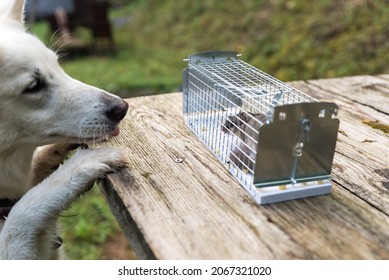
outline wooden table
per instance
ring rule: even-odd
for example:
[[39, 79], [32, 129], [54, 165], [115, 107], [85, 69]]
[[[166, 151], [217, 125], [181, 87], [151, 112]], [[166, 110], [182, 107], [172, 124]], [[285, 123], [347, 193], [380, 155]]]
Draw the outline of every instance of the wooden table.
[[256, 205], [247, 193], [184, 124], [182, 110], [182, 93], [176, 93], [128, 99], [130, 107], [129, 112], [122, 125], [122, 134], [103, 145], [124, 146], [131, 160], [129, 168], [109, 176], [100, 185], [114, 214], [138, 257], [145, 259], [389, 259], [389, 140], [388, 135], [389, 115], [389, 75], [380, 75], [291, 82], [291, 85], [323, 101], [335, 101], [339, 106], [340, 127], [333, 168], [333, 190], [331, 194], [262, 206]]

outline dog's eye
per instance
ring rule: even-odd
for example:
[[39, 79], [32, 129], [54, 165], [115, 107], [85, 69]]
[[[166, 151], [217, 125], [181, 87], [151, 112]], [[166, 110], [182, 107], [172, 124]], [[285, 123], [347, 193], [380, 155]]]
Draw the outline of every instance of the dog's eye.
[[46, 87], [46, 82], [39, 78], [35, 78], [28, 86], [23, 92], [25, 94], [31, 94], [36, 93], [42, 90]]

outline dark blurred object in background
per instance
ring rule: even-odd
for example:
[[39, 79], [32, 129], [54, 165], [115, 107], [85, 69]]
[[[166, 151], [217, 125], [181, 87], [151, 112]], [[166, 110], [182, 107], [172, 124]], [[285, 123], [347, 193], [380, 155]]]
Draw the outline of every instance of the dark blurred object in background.
[[[57, 45], [68, 52], [75, 51], [75, 52], [89, 50], [95, 51], [100, 50], [105, 46], [103, 49], [109, 50], [111, 52], [115, 52], [115, 46], [112, 34], [110, 22], [108, 16], [108, 12], [110, 5], [107, 0], [26, 0], [26, 7], [27, 22], [30, 25], [37, 21], [47, 21], [53, 33], [59, 33], [60, 37], [58, 40]], [[93, 41], [91, 46], [84, 42], [73, 34], [76, 27], [84, 27], [90, 30], [92, 35]]]
[[70, 14], [74, 12], [74, 6], [73, 2], [77, 2], [80, 1], [66, 0], [27, 0], [26, 2], [25, 11], [27, 15], [27, 19], [28, 23], [32, 23], [39, 20], [46, 20], [50, 16], [54, 16], [55, 9], [60, 7], [66, 10], [66, 12]]

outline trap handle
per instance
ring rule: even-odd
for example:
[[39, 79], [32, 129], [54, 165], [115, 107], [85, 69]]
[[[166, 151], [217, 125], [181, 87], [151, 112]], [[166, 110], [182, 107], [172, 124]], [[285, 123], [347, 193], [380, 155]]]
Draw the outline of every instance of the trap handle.
[[227, 60], [238, 59], [236, 58], [242, 55], [236, 52], [232, 51], [208, 51], [206, 52], [202, 52], [191, 55], [186, 59], [184, 59], [184, 61], [188, 61], [189, 63], [194, 64], [208, 62], [229, 61]]

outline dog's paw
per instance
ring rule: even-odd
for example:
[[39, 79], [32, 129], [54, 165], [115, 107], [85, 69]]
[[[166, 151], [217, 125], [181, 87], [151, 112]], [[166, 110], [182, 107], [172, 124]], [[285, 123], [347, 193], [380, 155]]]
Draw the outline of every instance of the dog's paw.
[[108, 173], [114, 172], [128, 164], [128, 159], [124, 150], [117, 148], [99, 148], [97, 149], [81, 149], [76, 151], [71, 157], [58, 167], [58, 169], [29, 191], [27, 193], [18, 204], [23, 200], [23, 204], [30, 209], [37, 209], [31, 212], [38, 211], [42, 211], [38, 209], [47, 209], [43, 212], [51, 212], [46, 214], [41, 213], [42, 217], [47, 217], [54, 216], [58, 214], [69, 207], [72, 202], [91, 188], [96, 180], [103, 177]]
[[97, 179], [104, 177], [108, 173], [115, 172], [115, 171], [128, 165], [128, 158], [124, 150], [119, 148], [98, 148], [96, 149], [85, 149], [79, 150], [64, 164], [69, 166], [72, 170], [72, 177], [82, 181], [85, 183], [91, 183]]
[[[124, 150], [116, 148], [101, 148], [97, 149], [82, 149], [77, 151], [69, 159], [47, 178], [27, 192], [22, 198], [14, 207], [9, 216], [10, 217], [19, 216], [28, 217], [27, 220], [35, 223], [38, 216], [41, 221], [47, 221], [56, 217], [61, 212], [66, 209], [81, 195], [88, 191], [96, 180], [103, 177], [108, 173], [113, 172], [127, 165], [128, 159]], [[29, 209], [28, 213], [26, 213], [26, 209]], [[32, 214], [31, 218], [27, 215]]]

